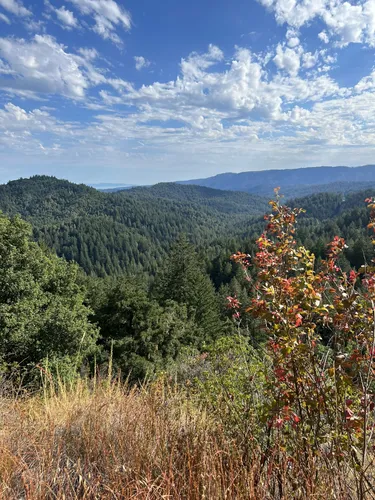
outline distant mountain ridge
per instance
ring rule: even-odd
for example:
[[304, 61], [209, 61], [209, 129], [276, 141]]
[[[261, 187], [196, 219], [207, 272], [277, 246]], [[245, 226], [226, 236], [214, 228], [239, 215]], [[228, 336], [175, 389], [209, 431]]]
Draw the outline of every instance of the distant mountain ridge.
[[236, 173], [226, 173], [203, 179], [198, 179], [178, 182], [182, 184], [191, 184], [229, 191], [239, 191], [266, 196], [272, 195], [274, 187], [280, 187], [284, 195], [291, 196], [304, 196], [318, 192], [348, 192], [375, 187], [375, 165], [348, 167], [344, 166], [334, 167], [311, 167], [294, 169], [255, 171]]
[[131, 184], [127, 184], [107, 183], [102, 183], [98, 184], [88, 184], [88, 186], [92, 187], [99, 191], [106, 192], [115, 192], [132, 188], [135, 186]]

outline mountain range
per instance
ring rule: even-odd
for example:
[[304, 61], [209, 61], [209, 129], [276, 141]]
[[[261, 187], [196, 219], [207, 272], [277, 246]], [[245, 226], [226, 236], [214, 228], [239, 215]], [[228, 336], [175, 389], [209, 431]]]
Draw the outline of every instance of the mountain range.
[[[87, 273], [97, 276], [144, 272], [152, 276], [163, 263], [173, 242], [184, 232], [208, 263], [220, 255], [225, 263], [232, 253], [240, 249], [249, 253], [254, 250], [254, 241], [264, 228], [263, 214], [269, 211], [268, 201], [272, 196], [274, 186], [281, 186], [282, 193], [287, 195], [289, 205], [308, 209], [299, 226], [298, 238], [319, 256], [324, 257], [325, 246], [333, 236], [341, 233], [355, 250], [355, 254], [348, 253], [350, 264], [359, 265], [365, 253], [369, 262], [372, 258], [373, 247], [366, 248], [366, 231], [368, 211], [363, 200], [375, 195], [375, 166], [354, 168], [340, 167], [245, 173], [241, 174], [225, 174], [203, 181], [223, 187], [225, 179], [234, 181], [227, 185], [228, 191], [205, 186], [175, 183], [162, 183], [149, 187], [134, 187], [115, 192], [103, 192], [83, 184], [79, 185], [52, 177], [40, 176], [10, 182], [0, 186], [0, 210], [9, 216], [19, 215], [31, 223], [35, 240], [41, 242], [66, 259], [77, 261]], [[245, 189], [266, 193], [265, 196], [241, 191]], [[269, 184], [260, 185], [250, 181], [255, 177], [259, 183], [262, 179]], [[335, 182], [328, 182], [330, 172]]]
[[271, 196], [275, 187], [280, 187], [283, 194], [288, 197], [305, 196], [319, 192], [350, 192], [375, 187], [375, 165], [369, 165], [358, 167], [348, 167], [344, 166], [334, 167], [323, 166], [319, 167], [277, 170], [255, 171], [236, 173], [226, 173], [203, 179], [196, 179], [179, 182], [181, 184], [191, 184], [229, 191], [238, 191], [265, 196]]

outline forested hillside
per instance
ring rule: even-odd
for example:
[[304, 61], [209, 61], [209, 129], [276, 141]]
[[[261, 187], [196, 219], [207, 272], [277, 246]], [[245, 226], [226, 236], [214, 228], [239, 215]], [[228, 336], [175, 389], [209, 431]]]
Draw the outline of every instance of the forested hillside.
[[0, 187], [0, 210], [10, 216], [19, 214], [33, 225], [35, 239], [44, 243], [66, 259], [77, 261], [86, 272], [101, 276], [118, 274], [124, 272], [146, 271], [152, 273], [160, 266], [172, 242], [182, 233], [186, 233], [193, 244], [207, 246], [217, 238], [234, 230], [239, 222], [264, 212], [267, 205], [266, 200], [256, 196], [211, 190], [199, 187], [170, 184], [159, 185], [150, 189], [142, 188], [116, 193], [103, 193], [83, 185], [77, 185], [50, 177], [37, 176], [32, 178], [11, 182]]
[[[135, 378], [173, 361], [185, 345], [199, 349], [225, 332], [232, 331], [231, 312], [227, 306], [226, 297], [235, 296], [240, 301], [242, 314], [249, 305], [251, 298], [245, 277], [239, 265], [229, 257], [238, 249], [252, 256], [256, 251], [256, 240], [264, 228], [264, 213], [270, 210], [266, 199], [244, 193], [215, 190], [207, 187], [161, 184], [148, 188], [136, 188], [117, 193], [102, 193], [83, 185], [77, 185], [50, 177], [34, 177], [12, 182], [0, 187], [0, 209], [4, 211], [3, 226], [16, 232], [18, 226], [25, 245], [35, 253], [41, 250], [27, 243], [28, 230], [46, 251], [47, 259], [54, 259], [50, 251], [79, 264], [86, 274], [78, 274], [66, 287], [85, 286], [87, 304], [92, 308], [94, 324], [100, 328], [98, 359], [105, 364], [112, 347], [116, 364], [125, 372], [132, 371]], [[296, 233], [296, 240], [317, 255], [317, 264], [327, 257], [327, 245], [338, 233], [346, 239], [347, 246], [340, 255], [340, 264], [343, 270], [357, 269], [372, 259], [373, 247], [368, 237], [369, 214], [363, 200], [375, 195], [375, 189], [346, 194], [322, 193], [289, 201], [292, 207], [303, 207]], [[32, 225], [30, 229], [15, 218], [14, 226], [4, 216], [13, 217], [18, 214]], [[39, 292], [27, 308], [39, 307], [40, 297]], [[254, 330], [254, 321], [241, 324], [246, 331]], [[51, 263], [51, 277], [59, 269]], [[35, 273], [35, 266], [31, 265], [31, 273]]]
[[[32, 224], [34, 238], [70, 261], [75, 261], [89, 274], [100, 276], [127, 274], [142, 272], [152, 275], [162, 266], [172, 244], [181, 233], [185, 233], [189, 241], [197, 248], [215, 283], [220, 287], [221, 281], [217, 276], [225, 266], [229, 254], [239, 248], [252, 253], [256, 236], [261, 232], [264, 214], [268, 209], [268, 199], [241, 192], [225, 191], [199, 186], [164, 183], [149, 187], [139, 187], [115, 193], [101, 193], [92, 188], [49, 177], [37, 176], [30, 179], [23, 179], [0, 186], [0, 210], [10, 216], [18, 214]], [[347, 260], [346, 265], [359, 266], [369, 255], [371, 247], [366, 238], [368, 215], [362, 201], [374, 193], [373, 189], [346, 193], [319, 193], [287, 201], [292, 206], [302, 206], [307, 212], [302, 216], [297, 233], [297, 238], [320, 257], [324, 257], [326, 244], [336, 234], [341, 234], [347, 239], [349, 246], [342, 258]], [[303, 190], [296, 188], [294, 194], [303, 194]]]

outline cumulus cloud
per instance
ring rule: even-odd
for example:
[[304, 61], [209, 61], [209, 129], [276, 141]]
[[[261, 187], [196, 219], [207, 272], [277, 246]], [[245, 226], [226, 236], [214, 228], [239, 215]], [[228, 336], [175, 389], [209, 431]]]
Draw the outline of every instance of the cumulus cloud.
[[302, 64], [304, 68], [309, 69], [314, 67], [318, 63], [319, 57], [319, 53], [316, 51], [315, 53], [307, 52], [302, 55]]
[[19, 0], [0, 0], [0, 6], [4, 8], [4, 9], [17, 16], [23, 16], [23, 17], [31, 15], [31, 11], [24, 7], [23, 3]]
[[58, 143], [63, 142], [68, 145], [72, 140], [76, 132], [74, 124], [61, 122], [57, 120], [51, 115], [49, 111], [42, 109], [36, 109], [28, 111], [11, 103], [7, 103], [0, 111], [0, 154], [2, 149], [18, 150], [27, 155], [34, 155], [38, 156], [42, 153], [46, 155], [52, 153], [56, 155], [63, 152]]
[[[293, 55], [289, 59], [283, 54], [289, 49], [280, 47], [280, 61], [276, 60], [283, 69], [272, 77], [265, 69], [266, 63], [248, 50], [244, 48], [238, 48], [232, 59], [223, 68], [224, 55], [218, 47], [212, 45], [205, 54], [194, 53], [181, 61], [181, 71], [176, 80], [165, 83], [156, 82], [151, 85], [136, 88], [127, 82], [116, 85], [111, 83], [118, 95], [102, 90], [99, 94], [107, 106], [130, 106], [138, 108], [137, 118], [145, 123], [157, 120], [165, 123], [176, 119], [191, 129], [204, 131], [210, 137], [230, 138], [234, 133], [244, 135], [246, 130], [254, 138], [254, 123], [266, 123], [271, 127], [279, 121], [284, 122], [290, 119], [289, 110], [291, 106], [300, 106], [307, 102], [316, 102], [327, 97], [347, 95], [348, 89], [342, 89], [327, 75], [313, 75], [309, 78], [300, 78], [297, 70], [301, 62], [302, 48], [297, 56], [297, 63], [293, 63]], [[303, 64], [308, 68], [313, 66], [319, 54], [305, 53], [302, 57]], [[229, 120], [235, 128], [224, 126], [225, 120]]]
[[291, 75], [294, 76], [298, 74], [301, 65], [300, 60], [301, 56], [300, 51], [291, 49], [292, 48], [287, 48], [283, 49], [282, 44], [278, 44], [276, 51], [276, 55], [273, 60], [277, 67], [286, 71]]
[[95, 23], [92, 29], [104, 39], [108, 39], [118, 44], [121, 44], [121, 40], [116, 31], [117, 27], [127, 30], [131, 30], [131, 18], [130, 14], [113, 0], [69, 0], [79, 11], [81, 14], [93, 17]]
[[326, 32], [324, 31], [323, 31], [318, 34], [318, 38], [326, 44], [330, 43], [329, 42], [329, 38]]
[[136, 56], [134, 57], [135, 65], [136, 69], [139, 71], [150, 66], [151, 64], [152, 63], [142, 56]]
[[229, 112], [233, 110], [250, 112], [256, 109], [273, 107], [266, 97], [260, 102], [258, 94], [262, 70], [260, 64], [253, 59], [251, 53], [246, 49], [238, 49], [235, 56], [231, 62], [229, 70], [218, 72], [214, 72], [214, 66], [223, 61], [224, 55], [218, 47], [211, 45], [207, 53], [201, 54], [193, 53], [188, 58], [181, 61], [181, 75], [174, 81], [166, 83], [155, 83], [149, 86], [143, 86], [139, 89], [124, 94], [122, 98], [136, 102], [147, 102], [161, 105], [165, 108], [173, 109], [172, 114], [176, 113], [176, 109], [180, 109], [179, 114], [188, 117], [183, 108], [195, 109], [191, 123], [200, 123], [203, 110], [208, 108], [221, 112]]
[[[261, 140], [261, 136], [293, 123], [296, 127], [313, 127], [321, 118], [305, 107], [306, 103], [318, 103], [323, 99], [344, 99], [351, 96], [351, 89], [340, 88], [328, 75], [313, 75], [309, 78], [298, 77], [299, 66], [311, 67], [318, 57], [318, 53], [303, 53], [302, 48], [295, 50], [280, 46], [276, 51], [281, 57], [275, 61], [282, 71], [271, 76], [265, 69], [265, 62], [245, 48], [238, 48], [230, 60], [225, 60], [223, 52], [216, 46], [210, 45], [206, 53], [193, 53], [181, 60], [180, 73], [175, 80], [164, 83], [156, 82], [151, 85], [135, 88], [133, 84], [118, 78], [110, 78], [92, 65], [98, 55], [94, 49], [82, 48], [77, 55], [70, 54], [50, 37], [37, 36], [28, 44], [22, 40], [0, 40], [0, 52], [6, 60], [0, 67], [0, 72], [6, 76], [1, 80], [2, 87], [17, 87], [19, 79], [26, 91], [57, 93], [78, 99], [83, 96], [90, 86], [105, 85], [99, 92], [101, 101], [84, 103], [91, 109], [123, 109], [125, 115], [117, 116], [111, 112], [96, 116], [97, 124], [93, 123], [86, 128], [78, 127], [75, 131], [75, 140], [80, 137], [84, 141], [103, 141], [137, 139], [172, 144], [184, 137], [184, 141], [219, 140], [239, 140], [256, 141]], [[27, 122], [29, 131], [37, 116], [47, 120], [46, 115], [30, 114], [8, 106], [6, 112], [14, 115], [14, 123]], [[370, 80], [361, 84], [366, 91], [371, 85]], [[126, 114], [128, 105], [135, 111], [131, 114]], [[167, 125], [179, 122], [179, 127]], [[50, 130], [59, 130], [56, 124]], [[293, 62], [295, 53], [298, 60]], [[288, 59], [288, 51], [293, 53]]]
[[14, 91], [25, 91], [48, 94], [59, 94], [72, 98], [83, 98], [89, 85], [89, 78], [80, 65], [83, 61], [66, 51], [65, 47], [55, 41], [52, 37], [44, 35], [37, 35], [29, 42], [22, 39], [0, 38], [0, 56], [6, 63], [8, 70], [8, 76], [0, 78], [0, 87], [6, 89]]
[[[42, 131], [53, 130], [58, 122], [46, 111], [38, 109], [28, 112], [22, 108], [11, 103], [7, 103], [4, 107], [4, 109], [0, 109], [0, 129], [17, 130], [25, 130], [25, 124], [29, 131], [34, 130]], [[58, 132], [63, 131], [60, 128]]]
[[276, 21], [280, 24], [286, 24], [292, 28], [299, 29], [318, 17], [326, 26], [326, 31], [323, 31], [318, 35], [323, 42], [328, 43], [329, 38], [327, 32], [338, 40], [339, 45], [343, 46], [353, 43], [364, 43], [375, 47], [375, 4], [374, 0], [363, 0], [359, 2], [352, 3], [346, 0], [259, 0], [257, 1], [275, 14]]
[[261, 5], [274, 12], [276, 19], [279, 24], [287, 24], [295, 28], [299, 28], [324, 12], [327, 6], [328, 0], [258, 0]]
[[[281, 166], [294, 155], [300, 162], [308, 149], [311, 159], [325, 148], [375, 147], [375, 72], [362, 79], [352, 88], [342, 87], [327, 74], [318, 73], [322, 66], [335, 61], [327, 49], [305, 53], [301, 43], [291, 48], [286, 42], [277, 46], [272, 55], [274, 64], [268, 64], [269, 56], [253, 54], [249, 49], [237, 47], [231, 58], [215, 45], [210, 45], [205, 53], [194, 52], [181, 60], [179, 74], [170, 81], [138, 86], [94, 66], [102, 60], [96, 50], [88, 47], [79, 49], [75, 55], [50, 37], [38, 35], [30, 41], [0, 38], [0, 86], [6, 89], [48, 94], [52, 93], [75, 99], [77, 105], [96, 110], [98, 114], [88, 123], [61, 122], [53, 116], [53, 110], [37, 109], [29, 111], [9, 103], [0, 112], [0, 148], [27, 148], [27, 154], [44, 157], [65, 159], [70, 155], [108, 164], [108, 158], [130, 158], [133, 165], [144, 163], [148, 151], [160, 151], [160, 158], [170, 157], [171, 165], [184, 155], [192, 162], [213, 161], [216, 169], [221, 162], [235, 161], [238, 166], [250, 161], [264, 162], [266, 157], [268, 166]], [[287, 40], [297, 37], [297, 31], [290, 31]], [[95, 100], [88, 90], [96, 86]]]
[[298, 46], [300, 43], [299, 35], [297, 30], [292, 29], [288, 29], [286, 34], [287, 44], [290, 48], [294, 48]]
[[300, 43], [300, 41], [298, 37], [292, 37], [291, 39], [290, 37], [287, 43], [290, 48], [293, 48], [299, 45]]

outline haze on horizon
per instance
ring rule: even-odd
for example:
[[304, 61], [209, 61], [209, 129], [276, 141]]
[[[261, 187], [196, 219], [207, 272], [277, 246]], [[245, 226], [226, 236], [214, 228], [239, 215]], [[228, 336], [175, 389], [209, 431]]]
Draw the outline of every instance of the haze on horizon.
[[140, 0], [0, 0], [0, 182], [36, 174], [45, 174], [84, 183], [143, 184], [208, 177], [219, 173], [329, 165], [355, 166], [375, 163], [375, 1], [368, 0], [217, 0], [214, 4], [208, 0], [184, 2]]

